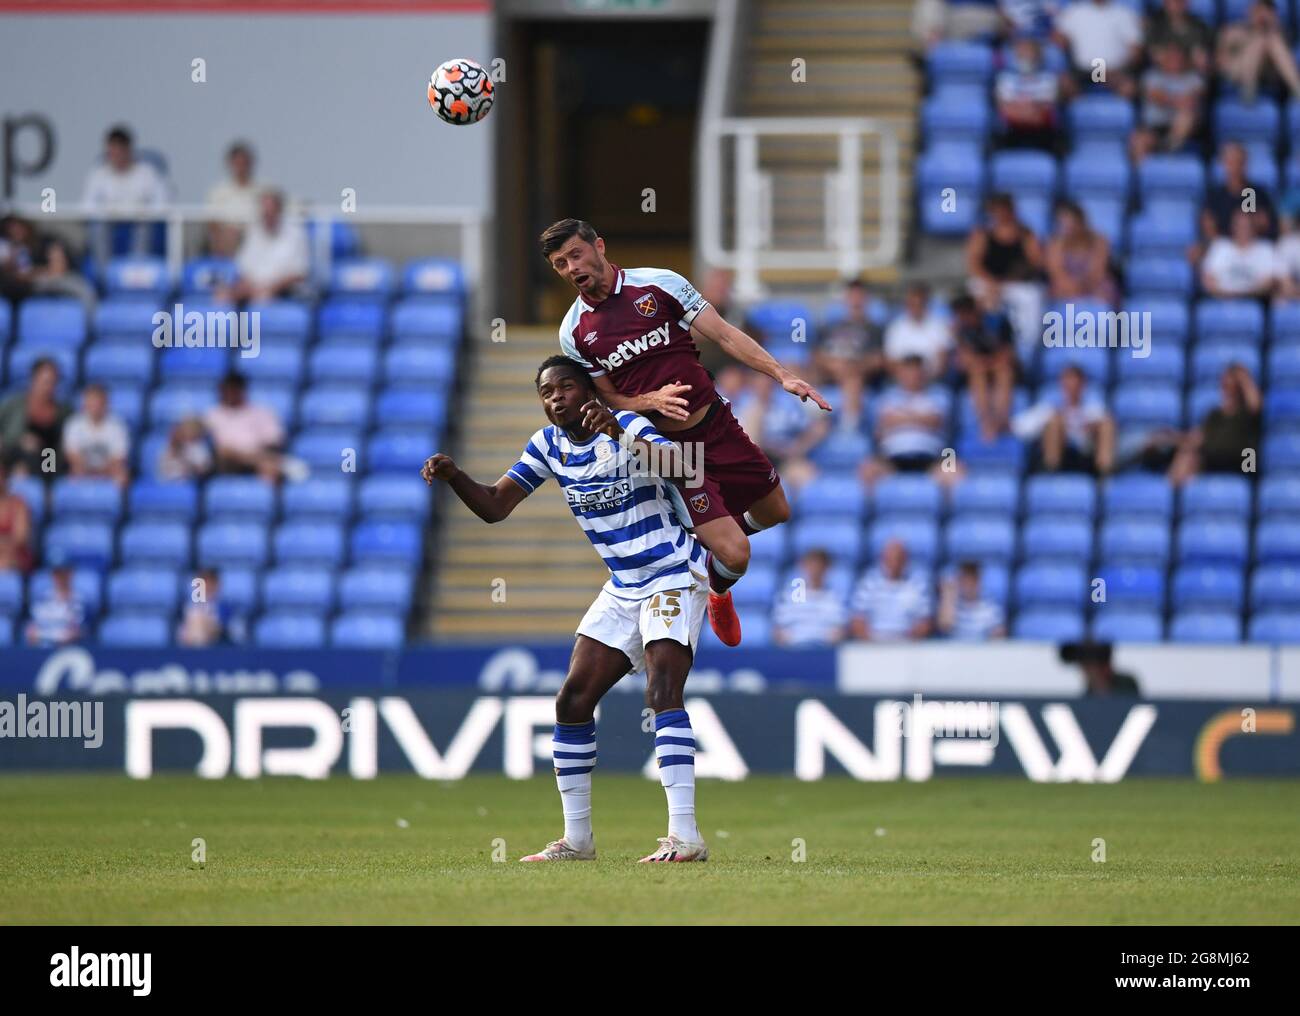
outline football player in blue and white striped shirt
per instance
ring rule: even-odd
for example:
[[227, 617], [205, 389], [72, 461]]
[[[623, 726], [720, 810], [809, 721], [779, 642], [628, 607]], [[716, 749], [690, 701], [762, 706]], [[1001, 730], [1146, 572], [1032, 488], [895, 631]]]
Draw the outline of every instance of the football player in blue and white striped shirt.
[[601, 698], [628, 672], [646, 671], [646, 703], [655, 711], [655, 750], [669, 811], [669, 833], [643, 862], [706, 861], [709, 853], [696, 824], [694, 800], [695, 740], [682, 698], [708, 601], [709, 589], [703, 550], [686, 524], [689, 516], [677, 487], [665, 477], [685, 475], [681, 447], [659, 434], [648, 420], [631, 412], [613, 413], [599, 401], [593, 382], [581, 365], [561, 355], [542, 363], [535, 382], [549, 424], [530, 438], [518, 462], [491, 486], [474, 481], [442, 453], [429, 458], [421, 471], [426, 481], [443, 480], [474, 513], [488, 523], [500, 521], [548, 478], [554, 478], [577, 522], [611, 572], [609, 579], [579, 625], [568, 674], [557, 696], [553, 756], [565, 819], [565, 835], [523, 861], [588, 860], [596, 857], [591, 817], [591, 786], [597, 751], [594, 710]]

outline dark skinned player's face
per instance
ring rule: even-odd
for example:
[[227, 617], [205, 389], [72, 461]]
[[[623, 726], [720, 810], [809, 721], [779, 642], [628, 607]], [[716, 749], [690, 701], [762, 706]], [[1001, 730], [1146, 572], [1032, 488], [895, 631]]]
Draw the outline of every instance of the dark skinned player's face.
[[538, 392], [548, 419], [559, 427], [570, 428], [580, 425], [582, 418], [581, 407], [595, 396], [591, 387], [571, 369], [563, 367], [551, 367], [544, 371], [541, 377]]

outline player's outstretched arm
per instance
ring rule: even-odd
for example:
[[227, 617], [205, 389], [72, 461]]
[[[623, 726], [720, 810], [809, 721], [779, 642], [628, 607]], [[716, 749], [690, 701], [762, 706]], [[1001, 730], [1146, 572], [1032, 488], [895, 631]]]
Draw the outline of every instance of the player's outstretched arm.
[[447, 483], [460, 500], [478, 517], [489, 523], [499, 522], [508, 517], [516, 506], [527, 496], [527, 492], [507, 475], [503, 475], [493, 486], [478, 483], [459, 468], [449, 456], [438, 452], [429, 458], [422, 468], [421, 475], [429, 485], [436, 479]]
[[831, 411], [831, 407], [815, 388], [786, 369], [754, 339], [722, 318], [712, 306], [706, 306], [695, 317], [691, 324], [692, 334], [715, 342], [729, 355], [755, 370], [768, 375], [780, 383], [785, 390], [805, 401], [811, 398], [822, 410]]

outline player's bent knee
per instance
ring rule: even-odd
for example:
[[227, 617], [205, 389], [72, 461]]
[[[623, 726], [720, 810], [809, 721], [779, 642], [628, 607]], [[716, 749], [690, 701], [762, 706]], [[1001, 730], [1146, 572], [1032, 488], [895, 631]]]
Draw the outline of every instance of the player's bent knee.
[[590, 684], [581, 677], [571, 673], [556, 695], [556, 718], [558, 723], [583, 723], [593, 718], [598, 698], [590, 688]]

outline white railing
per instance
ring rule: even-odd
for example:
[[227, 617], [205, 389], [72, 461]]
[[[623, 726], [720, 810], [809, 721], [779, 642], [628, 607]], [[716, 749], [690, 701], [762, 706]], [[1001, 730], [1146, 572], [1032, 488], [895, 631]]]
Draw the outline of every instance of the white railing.
[[[759, 118], [719, 118], [704, 125], [700, 195], [696, 215], [703, 257], [710, 266], [733, 269], [735, 298], [745, 302], [766, 295], [759, 273], [764, 269], [832, 269], [841, 277], [853, 277], [863, 270], [895, 262], [900, 250], [899, 143], [891, 124], [869, 118], [827, 118], [767, 117]], [[759, 168], [759, 146], [761, 137], [836, 137], [838, 147], [836, 168], [825, 175], [825, 245], [820, 248], [780, 248], [773, 246], [772, 174]], [[864, 142], [871, 137], [878, 138], [880, 177], [879, 231], [874, 246], [864, 247], [861, 199], [866, 170], [863, 164]], [[730, 204], [734, 222], [734, 246], [726, 247], [723, 237], [727, 206], [724, 199], [723, 158], [728, 138], [734, 138], [734, 179]]]
[[[313, 224], [313, 270], [318, 276], [327, 277], [332, 263], [331, 224], [338, 220], [352, 225], [447, 226], [457, 229], [458, 253], [471, 303], [473, 321], [480, 322], [483, 303], [484, 243], [484, 215], [475, 209], [441, 206], [375, 206], [353, 212], [342, 213], [336, 206], [295, 203], [291, 205], [293, 215], [303, 222]], [[150, 223], [163, 222], [166, 226], [164, 256], [171, 279], [179, 281], [187, 254], [185, 231], [187, 226], [199, 226], [212, 222], [242, 222], [242, 217], [200, 205], [170, 205], [164, 208], [109, 211], [76, 206], [49, 212], [36, 205], [9, 205], [10, 210], [38, 224], [53, 222], [91, 223], [121, 221]]]

